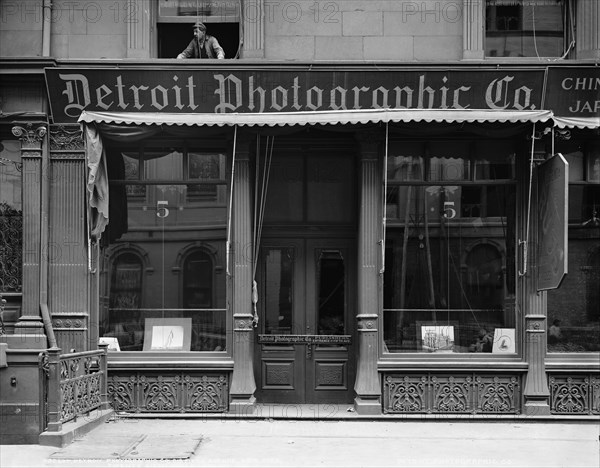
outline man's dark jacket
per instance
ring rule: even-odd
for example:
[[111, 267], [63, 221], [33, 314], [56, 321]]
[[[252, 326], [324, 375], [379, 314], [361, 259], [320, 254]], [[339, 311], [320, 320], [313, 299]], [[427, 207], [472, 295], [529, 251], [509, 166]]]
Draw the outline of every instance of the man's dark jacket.
[[206, 53], [207, 58], [216, 58], [221, 59], [225, 58], [224, 50], [222, 48], [215, 37], [206, 34], [204, 38], [199, 44], [198, 38], [194, 37], [185, 50], [179, 54], [177, 58], [202, 58], [200, 47], [203, 46]]

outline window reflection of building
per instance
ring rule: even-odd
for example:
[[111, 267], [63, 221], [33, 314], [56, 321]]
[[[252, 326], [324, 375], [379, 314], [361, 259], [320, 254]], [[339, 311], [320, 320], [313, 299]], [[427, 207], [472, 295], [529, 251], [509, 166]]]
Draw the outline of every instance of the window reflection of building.
[[423, 321], [442, 325], [448, 319], [458, 324], [455, 352], [467, 352], [482, 328], [511, 327], [515, 324], [514, 309], [511, 305], [514, 298], [514, 262], [507, 262], [506, 255], [515, 243], [515, 149], [513, 143], [499, 140], [453, 141], [402, 142], [392, 146], [388, 167], [386, 266], [384, 278], [384, 339], [389, 352], [414, 352], [418, 350], [416, 323]]
[[[227, 182], [225, 176], [225, 152], [210, 147], [194, 146], [194, 140], [168, 139], [147, 139], [136, 145], [111, 146], [107, 148], [107, 162], [110, 182], [111, 224], [113, 229], [108, 248], [118, 260], [122, 258], [122, 248], [137, 254], [141, 261], [112, 268], [109, 281], [111, 285], [108, 302], [111, 309], [106, 332], [128, 334], [129, 346], [121, 344], [121, 351], [141, 351], [145, 348], [145, 325], [148, 320], [190, 319], [191, 351], [224, 351], [226, 347], [225, 279], [223, 273], [223, 265], [226, 225]], [[141, 276], [140, 291], [136, 294], [130, 288], [136, 278]], [[115, 234], [114, 227], [120, 219], [124, 227]], [[131, 337], [133, 327], [136, 335], [134, 343]], [[123, 309], [117, 317], [113, 309]], [[131, 309], [128, 316], [124, 315], [124, 309]]]
[[139, 310], [142, 306], [143, 290], [143, 261], [135, 252], [125, 252], [118, 255], [113, 261], [110, 280], [109, 306], [108, 323], [103, 324], [105, 329], [101, 331], [101, 336], [117, 337], [121, 350], [137, 350], [141, 347], [142, 333], [143, 328], [140, 323], [140, 314]]
[[215, 271], [211, 257], [207, 252], [200, 250], [194, 250], [186, 256], [183, 265], [183, 289], [182, 293], [183, 309], [191, 310], [192, 316], [192, 342], [191, 349], [195, 351], [223, 351], [225, 347], [225, 314], [219, 311], [213, 310], [213, 288]]
[[548, 324], [558, 319], [561, 324], [561, 340], [548, 341], [548, 351], [552, 353], [573, 352], [579, 353], [599, 351], [598, 336], [600, 336], [600, 221], [597, 214], [600, 207], [600, 144], [594, 141], [557, 140], [556, 151], [562, 153], [569, 163], [569, 191], [568, 266], [568, 273], [559, 288], [548, 292]]

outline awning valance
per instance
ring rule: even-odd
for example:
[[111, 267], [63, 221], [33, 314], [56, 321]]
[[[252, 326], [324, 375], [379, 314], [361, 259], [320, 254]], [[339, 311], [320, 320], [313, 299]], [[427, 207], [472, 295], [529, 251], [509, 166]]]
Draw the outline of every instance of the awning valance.
[[552, 116], [552, 111], [477, 110], [472, 109], [367, 109], [363, 110], [344, 110], [301, 112], [241, 113], [209, 113], [189, 114], [157, 113], [136, 113], [82, 112], [78, 122], [139, 125], [212, 126], [273, 126], [359, 124], [405, 122], [416, 122], [461, 123], [484, 122], [532, 123], [548, 121]]
[[556, 127], [561, 128], [597, 129], [600, 128], [600, 117], [564, 117], [552, 116]]

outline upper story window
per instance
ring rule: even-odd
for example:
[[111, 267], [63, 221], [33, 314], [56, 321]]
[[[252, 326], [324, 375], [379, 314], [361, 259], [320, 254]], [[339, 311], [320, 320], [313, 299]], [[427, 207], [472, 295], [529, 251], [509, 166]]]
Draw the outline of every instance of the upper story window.
[[573, 24], [572, 18], [573, 14], [569, 0], [486, 0], [486, 17], [485, 52], [486, 57], [560, 57], [566, 54], [570, 48], [569, 44], [573, 39], [571, 28]]
[[193, 38], [193, 32], [192, 27], [196, 21], [200, 21], [206, 25], [206, 34], [215, 37], [225, 52], [225, 58], [237, 58], [239, 54], [240, 40], [240, 27], [241, 15], [240, 0], [159, 0], [158, 7], [157, 27], [158, 33], [158, 58], [174, 58], [185, 49]]

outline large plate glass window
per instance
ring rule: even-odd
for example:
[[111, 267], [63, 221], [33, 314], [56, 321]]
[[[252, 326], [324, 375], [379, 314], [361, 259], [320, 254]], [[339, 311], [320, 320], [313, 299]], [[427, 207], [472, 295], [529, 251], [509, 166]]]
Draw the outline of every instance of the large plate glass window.
[[600, 334], [600, 142], [557, 142], [556, 150], [563, 153], [569, 164], [569, 216], [568, 239], [568, 273], [559, 288], [548, 292], [548, 352], [553, 353], [564, 353], [599, 352], [600, 348], [598, 338]]
[[508, 140], [486, 141], [453, 140], [449, 141], [399, 141], [391, 144], [388, 160], [386, 205], [387, 221], [384, 284], [384, 352], [395, 353], [433, 352], [438, 353], [515, 353], [515, 146]]
[[117, 338], [121, 351], [193, 351], [218, 352], [226, 350], [226, 307], [225, 248], [227, 212], [226, 156], [223, 150], [207, 148], [180, 140], [176, 142], [157, 141], [137, 147], [108, 147], [106, 152], [110, 184], [110, 221], [106, 235], [110, 242], [106, 255], [110, 262], [105, 270], [109, 273], [103, 291], [106, 298], [101, 309], [101, 337]]

